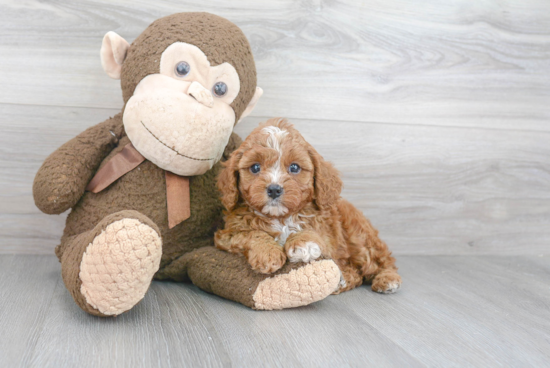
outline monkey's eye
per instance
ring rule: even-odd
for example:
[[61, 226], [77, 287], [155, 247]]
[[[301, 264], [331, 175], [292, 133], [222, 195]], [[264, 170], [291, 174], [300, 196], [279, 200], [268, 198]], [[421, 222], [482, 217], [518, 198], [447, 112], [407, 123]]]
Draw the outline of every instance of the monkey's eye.
[[226, 94], [228, 89], [227, 85], [223, 82], [217, 82], [213, 87], [213, 92], [217, 97], [221, 97], [225, 95]]
[[289, 172], [295, 174], [299, 173], [301, 170], [300, 166], [294, 163], [292, 163], [289, 167]]
[[260, 165], [256, 163], [257, 164], [253, 164], [250, 168], [250, 171], [254, 174], [255, 174], [259, 173], [261, 169]]
[[184, 77], [188, 75], [190, 71], [190, 66], [187, 62], [183, 61], [181, 61], [176, 64], [175, 69], [176, 74], [180, 77]]

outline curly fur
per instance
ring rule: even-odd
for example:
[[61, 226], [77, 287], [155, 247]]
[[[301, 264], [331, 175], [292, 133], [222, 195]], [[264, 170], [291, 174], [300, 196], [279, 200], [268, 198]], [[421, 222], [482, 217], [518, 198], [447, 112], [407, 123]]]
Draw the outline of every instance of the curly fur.
[[[271, 273], [282, 267], [286, 260], [308, 262], [320, 256], [332, 258], [340, 268], [343, 278], [338, 292], [349, 290], [365, 282], [371, 282], [373, 291], [388, 293], [393, 292], [402, 284], [394, 260], [386, 244], [378, 236], [378, 232], [357, 208], [341, 197], [342, 182], [336, 169], [315, 150], [286, 119], [271, 119], [257, 127], [236, 151], [232, 154], [218, 178], [218, 187], [222, 195], [222, 202], [226, 209], [225, 218], [225, 228], [216, 232], [215, 243], [218, 248], [230, 252], [244, 254], [253, 269], [262, 273]], [[283, 189], [282, 195], [275, 199], [269, 198], [266, 187], [278, 183]], [[297, 164], [301, 169], [297, 174], [288, 171], [291, 164]], [[260, 164], [260, 173], [253, 173], [250, 168], [255, 164]]]

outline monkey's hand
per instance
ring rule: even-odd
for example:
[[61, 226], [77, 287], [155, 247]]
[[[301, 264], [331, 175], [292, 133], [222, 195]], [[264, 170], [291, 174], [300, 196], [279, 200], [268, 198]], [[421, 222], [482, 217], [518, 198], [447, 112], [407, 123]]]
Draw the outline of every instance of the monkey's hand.
[[122, 114], [118, 115], [88, 129], [66, 143], [51, 154], [44, 162], [35, 177], [33, 187], [33, 194], [36, 206], [46, 214], [59, 214], [74, 206], [82, 196], [88, 183], [91, 179], [104, 159], [118, 143], [123, 131]]

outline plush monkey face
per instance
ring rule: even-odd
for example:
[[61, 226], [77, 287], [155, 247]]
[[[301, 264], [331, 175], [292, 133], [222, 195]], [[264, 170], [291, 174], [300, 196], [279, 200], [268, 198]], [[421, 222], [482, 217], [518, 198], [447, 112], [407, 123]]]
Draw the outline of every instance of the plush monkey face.
[[235, 113], [230, 105], [239, 94], [240, 84], [238, 75], [234, 67], [226, 62], [215, 67], [211, 66], [205, 54], [197, 47], [188, 43], [176, 42], [169, 46], [161, 55], [159, 73], [149, 75], [142, 79], [136, 87], [133, 95], [128, 101], [125, 108], [123, 118], [126, 133], [136, 148], [157, 165], [181, 175], [191, 175], [202, 174], [220, 159], [235, 124]]
[[255, 67], [248, 42], [238, 27], [224, 19], [207, 13], [181, 13], [157, 20], [131, 45], [111, 31], [105, 36], [101, 53], [103, 66], [108, 75], [115, 78], [121, 78], [125, 104], [123, 119], [125, 130], [130, 140], [138, 151], [149, 160], [164, 169], [180, 175], [190, 176], [203, 174], [220, 159], [236, 122], [250, 113], [262, 93], [261, 89], [256, 87]]

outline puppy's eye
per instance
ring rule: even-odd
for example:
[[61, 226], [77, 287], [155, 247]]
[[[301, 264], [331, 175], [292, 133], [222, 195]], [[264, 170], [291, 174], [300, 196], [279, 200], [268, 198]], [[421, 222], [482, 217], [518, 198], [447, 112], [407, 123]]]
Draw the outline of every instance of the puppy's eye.
[[254, 174], [255, 174], [259, 173], [261, 169], [259, 164], [254, 164], [250, 167], [250, 171]]
[[226, 84], [223, 82], [217, 82], [213, 87], [213, 91], [215, 96], [220, 97], [224, 96], [227, 92], [228, 89]]
[[188, 75], [190, 71], [190, 66], [187, 62], [183, 61], [181, 61], [176, 64], [175, 69], [176, 74], [180, 77], [184, 77]]
[[301, 170], [300, 166], [294, 163], [289, 166], [289, 172], [295, 174], [299, 173]]

